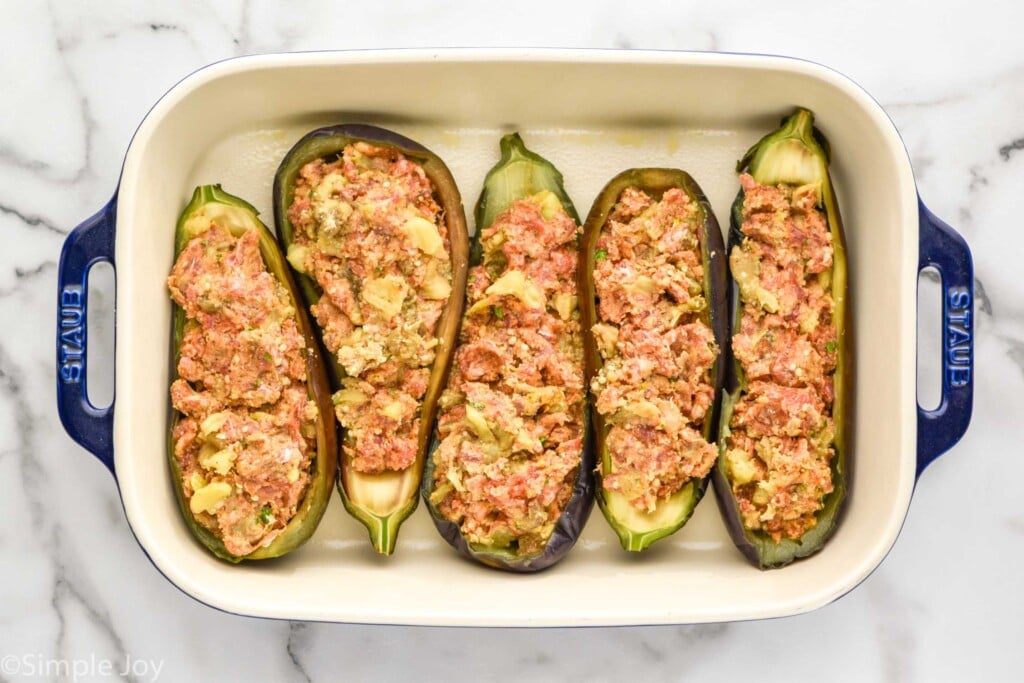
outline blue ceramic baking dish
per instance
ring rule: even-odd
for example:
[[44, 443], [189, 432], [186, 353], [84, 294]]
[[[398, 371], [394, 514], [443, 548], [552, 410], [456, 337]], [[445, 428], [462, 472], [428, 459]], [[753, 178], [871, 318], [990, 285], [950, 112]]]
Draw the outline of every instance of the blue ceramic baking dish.
[[[114, 473], [130, 526], [156, 567], [185, 592], [222, 610], [266, 617], [372, 623], [513, 626], [687, 623], [772, 617], [812, 610], [850, 591], [880, 563], [897, 538], [920, 472], [964, 435], [972, 412], [974, 295], [971, 255], [963, 239], [920, 203], [907, 154], [894, 127], [879, 105], [850, 80], [820, 65], [778, 57], [700, 53], [489, 49], [340, 52], [254, 56], [215, 64], [187, 77], [159, 101], [143, 121], [128, 150], [115, 198], [66, 238], [59, 269], [56, 369], [60, 415], [69, 434]], [[594, 516], [569, 558], [548, 573], [524, 578], [493, 572], [460, 560], [437, 535], [422, 509], [407, 522], [395, 556], [383, 561], [371, 552], [362, 528], [346, 516], [340, 502], [331, 505], [313, 540], [285, 559], [253, 566], [233, 566], [216, 560], [194, 542], [178, 513], [166, 460], [170, 306], [164, 283], [173, 259], [173, 230], [178, 213], [197, 184], [218, 183], [270, 215], [270, 179], [283, 154], [305, 131], [349, 120], [382, 124], [423, 142], [447, 161], [465, 197], [477, 196], [484, 173], [496, 160], [498, 135], [518, 129], [542, 155], [557, 161], [577, 206], [588, 206], [606, 180], [628, 166], [671, 166], [686, 169], [698, 180], [723, 219], [736, 192], [735, 160], [797, 103], [813, 110], [833, 149], [833, 174], [846, 227], [855, 341], [856, 382], [852, 487], [844, 520], [822, 552], [779, 571], [761, 572], [749, 567], [732, 545], [714, 503], [703, 503], [683, 531], [662, 542], [639, 562], [623, 553], [602, 518]], [[100, 261], [116, 266], [116, 402], [105, 409], [88, 400], [86, 319], [88, 271]], [[942, 296], [942, 395], [939, 407], [927, 411], [917, 405], [917, 273], [928, 266], [939, 271]]]

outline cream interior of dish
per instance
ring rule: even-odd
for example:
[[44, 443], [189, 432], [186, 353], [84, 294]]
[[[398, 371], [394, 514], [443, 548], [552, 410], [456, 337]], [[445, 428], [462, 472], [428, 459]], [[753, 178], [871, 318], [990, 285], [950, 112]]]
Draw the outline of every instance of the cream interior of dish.
[[[116, 467], [129, 523], [158, 568], [183, 589], [224, 609], [273, 616], [386, 623], [491, 624], [646, 623], [735, 619], [802, 611], [823, 604], [856, 585], [882, 558], [897, 536], [913, 486], [915, 435], [914, 358], [917, 206], [909, 162], [891, 125], [873, 102], [824, 69], [793, 62], [749, 69], [754, 60], [728, 56], [676, 57], [677, 64], [614, 64], [524, 62], [506, 66], [481, 61], [368, 64], [322, 56], [292, 56], [293, 72], [265, 59], [260, 69], [246, 73], [229, 62], [213, 76], [154, 110], [129, 150], [119, 197], [118, 244]], [[311, 542], [281, 562], [258, 567], [227, 567], [197, 546], [177, 513], [166, 465], [164, 451], [170, 306], [162, 282], [173, 260], [173, 226], [194, 185], [215, 182], [252, 202], [270, 224], [273, 174], [284, 153], [305, 133], [319, 126], [353, 120], [382, 125], [422, 142], [445, 160], [456, 177], [470, 218], [486, 171], [497, 161], [499, 135], [517, 129], [531, 149], [553, 161], [564, 174], [567, 192], [584, 215], [606, 181], [627, 167], [664, 166], [683, 168], [699, 181], [724, 227], [738, 186], [734, 163], [796, 103], [811, 108], [832, 145], [834, 179], [847, 231], [853, 313], [857, 325], [856, 420], [852, 493], [842, 526], [821, 554], [776, 572], [757, 572], [733, 548], [710, 490], [685, 528], [638, 558], [628, 556], [600, 514], [592, 514], [576, 548], [556, 568], [535, 577], [508, 576], [462, 561], [435, 531], [423, 504], [402, 528], [395, 555], [383, 563], [370, 547], [364, 527], [348, 516], [336, 495]], [[153, 236], [165, 224], [166, 239]]]

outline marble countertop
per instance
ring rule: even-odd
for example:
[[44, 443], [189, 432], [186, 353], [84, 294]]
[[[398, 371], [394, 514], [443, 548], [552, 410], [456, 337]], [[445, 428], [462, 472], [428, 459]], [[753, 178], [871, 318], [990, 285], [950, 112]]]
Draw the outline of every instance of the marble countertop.
[[[1015, 563], [1024, 561], [1024, 518], [1010, 483], [1024, 473], [1019, 437], [1012, 436], [1024, 392], [1024, 308], [1017, 279], [1024, 248], [1011, 240], [1020, 218], [1013, 218], [1024, 174], [1024, 44], [1018, 34], [1024, 8], [1013, 2], [837, 3], [650, 2], [640, 11], [606, 0], [586, 2], [587, 10], [532, 0], [506, 5], [448, 0], [385, 3], [255, 2], [1, 2], [0, 10], [0, 232], [0, 319], [9, 320], [0, 335], [0, 533], [0, 680], [105, 680], [123, 671], [134, 681], [262, 680], [293, 681], [364, 680], [735, 680], [746, 674], [765, 680], [829, 679], [859, 681], [1019, 680], [1024, 666], [1024, 597]], [[962, 442], [927, 470], [918, 487], [901, 537], [878, 571], [840, 601], [807, 615], [762, 622], [697, 626], [534, 630], [442, 629], [291, 623], [236, 617], [209, 609], [176, 590], [151, 566], [129, 532], [110, 473], [66, 436], [55, 412], [53, 346], [56, 259], [66, 233], [111, 196], [130, 137], [150, 106], [181, 77], [210, 62], [237, 55], [279, 51], [384, 47], [482, 45], [686, 49], [787, 54], [818, 61], [847, 74], [880, 101], [903, 134], [925, 202], [962, 233], [973, 249], [977, 278], [977, 377], [974, 424]], [[935, 320], [921, 332], [924, 348], [938, 348]], [[921, 373], [922, 387], [935, 386], [935, 365]], [[97, 304], [109, 306], [113, 291], [101, 288]]]

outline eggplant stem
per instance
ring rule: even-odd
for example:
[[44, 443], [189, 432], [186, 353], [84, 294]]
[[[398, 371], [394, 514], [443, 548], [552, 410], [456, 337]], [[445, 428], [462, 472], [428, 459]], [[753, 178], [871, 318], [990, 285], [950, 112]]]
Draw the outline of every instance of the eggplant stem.
[[382, 555], [392, 555], [396, 545], [397, 535], [392, 527], [390, 518], [383, 518], [375, 517], [367, 524], [370, 534], [371, 541], [375, 550]]

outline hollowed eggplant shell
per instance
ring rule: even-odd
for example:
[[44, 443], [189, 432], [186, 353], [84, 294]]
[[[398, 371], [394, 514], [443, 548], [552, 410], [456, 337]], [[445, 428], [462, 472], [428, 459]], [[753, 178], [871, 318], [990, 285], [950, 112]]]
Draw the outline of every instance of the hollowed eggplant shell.
[[[748, 172], [761, 184], [803, 184], [820, 181], [822, 203], [832, 239], [833, 253], [832, 289], [834, 304], [833, 318], [837, 330], [833, 414], [835, 428], [834, 455], [831, 466], [834, 491], [826, 496], [816, 525], [797, 540], [784, 539], [777, 543], [763, 532], [747, 530], [744, 526], [727, 476], [726, 447], [733, 408], [746, 388], [746, 379], [739, 363], [734, 360], [730, 365], [727, 381], [728, 394], [723, 398], [719, 434], [719, 457], [713, 477], [717, 500], [734, 543], [751, 564], [762, 569], [778, 568], [819, 551], [835, 531], [841, 520], [843, 505], [849, 489], [849, 456], [852, 451], [853, 385], [853, 331], [850, 322], [845, 241], [837, 200], [828, 170], [830, 159], [830, 148], [827, 140], [813, 124], [813, 113], [799, 107], [792, 115], [784, 119], [779, 129], [767, 135], [751, 148], [737, 164], [737, 172]], [[729, 252], [742, 243], [743, 236], [741, 231], [744, 194], [742, 188], [732, 206], [728, 246]], [[743, 307], [735, 281], [730, 278], [733, 334], [739, 330]]]
[[[247, 202], [222, 190], [218, 184], [197, 187], [190, 202], [183, 211], [177, 225], [175, 237], [175, 260], [190, 240], [185, 228], [188, 218], [197, 211], [212, 204], [222, 205], [251, 224], [249, 228], [258, 231], [260, 252], [268, 271], [283, 284], [291, 296], [296, 312], [296, 324], [305, 341], [308, 396], [317, 405], [315, 470], [307, 490], [296, 512], [283, 531], [271, 543], [244, 556], [233, 555], [226, 549], [222, 540], [195, 520], [183, 491], [181, 472], [174, 454], [174, 430], [182, 415], [171, 406], [168, 437], [168, 458], [176, 497], [187, 525], [199, 542], [220, 559], [234, 563], [278, 557], [292, 551], [303, 543], [313, 534], [328, 504], [337, 466], [336, 430], [330, 387], [322, 357], [307, 314], [301, 305], [301, 298], [277, 241], [258, 218], [258, 212]], [[184, 310], [172, 303], [172, 348], [171, 383], [178, 378], [177, 370], [186, 320]], [[240, 225], [229, 228], [236, 235], [242, 234]]]
[[[704, 274], [704, 291], [707, 307], [701, 318], [712, 330], [719, 353], [711, 369], [711, 383], [715, 398], [704, 420], [702, 435], [713, 444], [715, 440], [721, 391], [723, 387], [729, 344], [727, 265], [721, 229], [702, 190], [689, 174], [678, 169], [643, 168], [625, 170], [611, 180], [597, 197], [585, 223], [580, 258], [579, 291], [587, 387], [603, 365], [591, 328], [597, 321], [597, 296], [593, 276], [597, 241], [612, 211], [624, 189], [635, 187], [660, 200], [665, 191], [674, 188], [682, 189], [699, 208], [701, 225], [699, 238]], [[663, 505], [679, 506], [676, 514], [666, 520], [651, 520], [649, 529], [632, 528], [616, 514], [611, 498], [601, 485], [601, 479], [611, 465], [604, 442], [610, 429], [602, 415], [595, 410], [592, 416], [595, 433], [595, 447], [598, 458], [596, 500], [606, 519], [618, 536], [623, 548], [629, 551], [642, 551], [655, 541], [670, 535], [685, 525], [706, 490], [711, 475], [691, 482]], [[644, 514], [636, 510], [638, 518]]]
[[[576, 542], [589, 516], [593, 504], [594, 474], [593, 436], [587, 404], [584, 397], [583, 449], [581, 462], [574, 481], [572, 496], [558, 519], [550, 540], [539, 554], [524, 556], [502, 550], [468, 543], [462, 536], [458, 525], [445, 519], [430, 501], [433, 485], [434, 457], [428, 457], [422, 488], [422, 494], [436, 527], [444, 539], [464, 556], [490, 567], [521, 573], [535, 572], [550, 567], [564, 557]], [[501, 158], [486, 176], [483, 189], [475, 210], [476, 227], [471, 250], [471, 267], [482, 263], [481, 233], [502, 212], [517, 200], [546, 190], [555, 194], [568, 214], [579, 224], [578, 215], [564, 189], [562, 175], [550, 162], [527, 149], [519, 135], [515, 133], [503, 137], [500, 142]], [[430, 451], [431, 456], [441, 442], [435, 433]]]
[[[420, 481], [436, 411], [437, 401], [445, 385], [454, 345], [460, 327], [465, 294], [469, 241], [461, 195], [449, 170], [440, 158], [418, 143], [386, 129], [364, 124], [346, 124], [326, 127], [312, 131], [297, 142], [284, 158], [274, 178], [274, 209], [277, 231], [285, 249], [294, 241], [294, 229], [288, 217], [288, 210], [294, 197], [294, 186], [300, 170], [305, 164], [318, 159], [333, 160], [339, 156], [347, 145], [358, 142], [394, 148], [422, 167], [434, 186], [435, 198], [442, 209], [448, 231], [452, 272], [451, 294], [437, 327], [438, 347], [422, 407], [416, 462], [404, 471], [370, 475], [356, 472], [342, 453], [337, 487], [346, 509], [367, 528], [374, 548], [381, 554], [391, 554], [394, 550], [400, 525], [416, 509]], [[322, 292], [313, 277], [295, 272], [308, 308], [318, 302]], [[328, 367], [333, 389], [338, 390], [346, 374], [333, 355], [325, 352], [331, 360]]]

